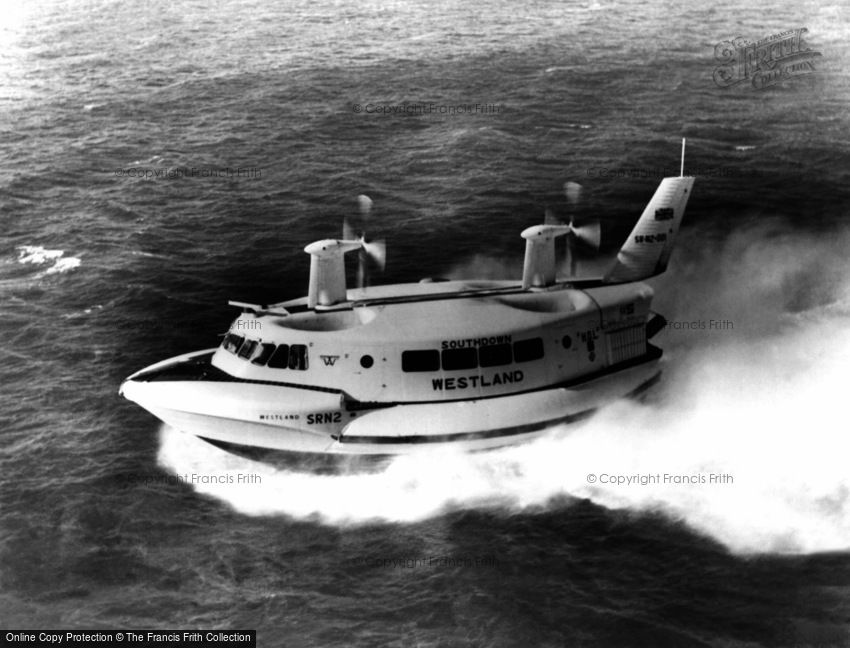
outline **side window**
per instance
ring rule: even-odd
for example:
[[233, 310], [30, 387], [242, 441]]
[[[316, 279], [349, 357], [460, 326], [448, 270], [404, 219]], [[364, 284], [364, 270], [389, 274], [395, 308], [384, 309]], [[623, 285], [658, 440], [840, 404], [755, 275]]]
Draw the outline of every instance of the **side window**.
[[289, 364], [289, 345], [283, 344], [278, 346], [268, 361], [268, 365], [267, 366], [271, 368], [282, 369], [288, 368]]
[[533, 338], [515, 342], [513, 346], [514, 360], [518, 363], [527, 362], [543, 358], [544, 354], [543, 342], [541, 338]]
[[251, 361], [253, 364], [262, 366], [266, 364], [273, 353], [275, 349], [275, 344], [271, 343], [263, 343]]
[[482, 346], [478, 348], [479, 363], [481, 367], [489, 367], [507, 365], [512, 363], [512, 352], [510, 343], [503, 343], [505, 344], [489, 345]]
[[443, 370], [459, 370], [476, 368], [478, 365], [478, 354], [476, 348], [463, 348], [459, 349], [446, 349], [441, 352], [441, 360]]
[[249, 358], [258, 344], [258, 341], [254, 340], [246, 340], [241, 346], [237, 354], [240, 358]]
[[223, 341], [223, 348], [227, 351], [234, 353], [239, 349], [243, 342], [244, 338], [240, 336], [233, 334], [227, 334]]
[[300, 370], [305, 370], [308, 368], [307, 355], [307, 349], [306, 345], [297, 344], [299, 345], [291, 345], [289, 355], [289, 369]]
[[422, 372], [435, 371], [439, 370], [440, 364], [440, 353], [436, 350], [417, 350], [415, 351], [406, 351], [402, 352], [402, 370], [405, 372]]

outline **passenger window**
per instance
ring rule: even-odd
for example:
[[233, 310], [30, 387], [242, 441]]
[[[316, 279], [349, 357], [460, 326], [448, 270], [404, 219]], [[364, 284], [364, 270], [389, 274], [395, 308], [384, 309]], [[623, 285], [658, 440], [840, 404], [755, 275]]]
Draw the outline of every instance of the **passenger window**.
[[289, 346], [285, 344], [279, 345], [269, 359], [267, 367], [281, 369], [287, 369], [289, 365]]
[[260, 345], [259, 350], [251, 361], [253, 364], [261, 366], [265, 365], [275, 350], [275, 344], [271, 343], [264, 343]]
[[435, 371], [439, 370], [440, 364], [440, 353], [436, 350], [417, 350], [415, 351], [404, 351], [402, 354], [402, 370], [405, 372], [422, 372]]
[[536, 360], [543, 358], [544, 354], [543, 342], [541, 338], [534, 338], [515, 342], [513, 346], [514, 360], [518, 363]]
[[479, 364], [482, 367], [489, 367], [507, 365], [512, 362], [512, 355], [511, 346], [508, 342], [504, 344], [480, 346], [478, 350]]
[[223, 348], [227, 351], [234, 353], [239, 349], [243, 342], [244, 338], [240, 336], [233, 334], [227, 334], [224, 339], [223, 344]]
[[256, 340], [246, 340], [241, 346], [237, 354], [239, 357], [247, 359], [251, 356], [258, 343]]
[[293, 345], [290, 347], [289, 360], [289, 369], [300, 370], [307, 370], [307, 349], [306, 345], [298, 345]]
[[442, 370], [457, 370], [477, 368], [478, 364], [478, 355], [475, 348], [463, 348], [459, 349], [446, 349], [441, 352]]

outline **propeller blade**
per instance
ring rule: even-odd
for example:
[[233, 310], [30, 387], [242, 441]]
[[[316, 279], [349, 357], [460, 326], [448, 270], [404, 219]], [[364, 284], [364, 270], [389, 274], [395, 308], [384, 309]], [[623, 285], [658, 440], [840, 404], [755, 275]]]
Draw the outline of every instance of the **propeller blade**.
[[599, 221], [594, 221], [581, 226], [576, 226], [570, 221], [570, 229], [575, 238], [595, 250], [599, 249], [601, 241], [601, 226]]
[[368, 218], [371, 213], [373, 202], [367, 195], [362, 194], [357, 196], [357, 199], [361, 216], [365, 219]]
[[571, 233], [567, 236], [567, 246], [570, 277], [577, 277], [578, 257], [576, 251], [579, 243], [598, 251], [601, 241], [601, 227], [599, 222], [595, 221], [579, 226], [574, 225], [574, 214], [576, 210], [576, 206], [581, 197], [582, 187], [578, 182], [568, 181], [563, 184], [564, 193], [568, 204], [568, 211], [570, 218], [568, 226]]
[[348, 219], [349, 218], [344, 218], [343, 223], [343, 231], [342, 236], [343, 240], [349, 241], [359, 239], [355, 232]]
[[362, 288], [366, 287], [370, 284], [369, 269], [370, 263], [378, 267], [383, 271], [386, 263], [386, 246], [384, 240], [367, 241], [364, 228], [371, 214], [373, 202], [366, 194], [357, 195], [358, 206], [360, 214], [360, 232], [355, 230], [346, 217], [343, 222], [343, 235], [346, 240], [356, 241], [361, 246], [358, 255], [358, 262], [356, 279], [357, 287]]
[[381, 239], [367, 242], [361, 239], [362, 247], [368, 257], [383, 271], [386, 265], [386, 245], [384, 240]]
[[572, 181], [566, 181], [563, 186], [566, 198], [569, 204], [574, 205], [579, 201], [581, 193], [582, 187], [580, 184]]

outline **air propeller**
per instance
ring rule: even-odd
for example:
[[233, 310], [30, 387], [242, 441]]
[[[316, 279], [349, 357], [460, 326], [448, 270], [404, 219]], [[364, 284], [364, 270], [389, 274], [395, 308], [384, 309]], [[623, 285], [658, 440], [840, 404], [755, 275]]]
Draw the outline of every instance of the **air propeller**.
[[385, 241], [381, 239], [372, 241], [368, 240], [365, 233], [365, 226], [370, 219], [373, 202], [367, 195], [359, 195], [357, 199], [359, 207], [360, 219], [363, 228], [357, 233], [346, 217], [343, 222], [343, 239], [348, 242], [355, 242], [359, 244], [357, 273], [356, 284], [359, 289], [369, 285], [369, 275], [370, 265], [378, 268], [383, 271], [386, 264], [386, 248]]
[[581, 194], [582, 186], [578, 183], [569, 181], [564, 184], [564, 191], [569, 209], [569, 223], [566, 224], [559, 220], [550, 209], [546, 208], [544, 224], [566, 226], [569, 230], [566, 236], [569, 261], [569, 270], [570, 276], [575, 277], [577, 272], [577, 251], [581, 248], [594, 252], [598, 251], [601, 241], [601, 226], [599, 221], [593, 221], [580, 225], [575, 225], [575, 210]]

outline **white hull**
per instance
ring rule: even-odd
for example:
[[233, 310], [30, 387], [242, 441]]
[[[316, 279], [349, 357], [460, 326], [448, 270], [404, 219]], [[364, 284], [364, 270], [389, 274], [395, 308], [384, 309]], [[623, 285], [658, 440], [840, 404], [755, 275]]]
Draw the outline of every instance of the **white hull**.
[[473, 451], [520, 443], [544, 434], [551, 424], [577, 422], [608, 402], [642, 391], [660, 375], [657, 358], [645, 362], [578, 384], [492, 398], [416, 404], [401, 404], [370, 409], [348, 410], [341, 394], [328, 391], [311, 391], [279, 385], [235, 382], [161, 380], [148, 382], [130, 379], [122, 385], [122, 393], [174, 428], [208, 440], [244, 447], [307, 453], [362, 455], [382, 455], [405, 454], [444, 447]]

